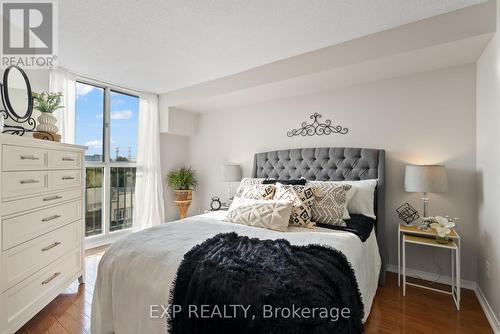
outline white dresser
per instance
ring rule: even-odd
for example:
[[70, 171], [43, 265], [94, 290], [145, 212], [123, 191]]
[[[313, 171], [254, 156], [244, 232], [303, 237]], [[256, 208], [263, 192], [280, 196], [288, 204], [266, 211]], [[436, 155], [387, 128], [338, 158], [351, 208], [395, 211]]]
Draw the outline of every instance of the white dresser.
[[0, 252], [0, 334], [13, 333], [37, 313], [76, 279], [83, 283], [84, 271], [84, 191], [85, 185], [84, 162], [84, 147], [0, 134]]

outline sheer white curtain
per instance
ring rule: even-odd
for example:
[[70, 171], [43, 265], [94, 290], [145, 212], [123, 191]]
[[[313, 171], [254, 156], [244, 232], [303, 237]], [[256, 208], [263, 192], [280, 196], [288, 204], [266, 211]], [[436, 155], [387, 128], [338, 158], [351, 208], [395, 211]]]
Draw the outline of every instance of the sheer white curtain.
[[76, 76], [64, 69], [58, 68], [50, 71], [50, 79], [49, 88], [50, 92], [59, 92], [63, 94], [62, 105], [65, 107], [56, 111], [55, 115], [58, 120], [57, 126], [62, 137], [62, 142], [69, 143], [74, 143], [75, 137], [75, 104], [76, 98], [75, 94], [76, 84]]
[[160, 144], [159, 121], [158, 96], [150, 94], [145, 94], [140, 96], [137, 153], [137, 161], [135, 195], [133, 224], [135, 232], [136, 231], [165, 222], [164, 213], [163, 192], [160, 159]]

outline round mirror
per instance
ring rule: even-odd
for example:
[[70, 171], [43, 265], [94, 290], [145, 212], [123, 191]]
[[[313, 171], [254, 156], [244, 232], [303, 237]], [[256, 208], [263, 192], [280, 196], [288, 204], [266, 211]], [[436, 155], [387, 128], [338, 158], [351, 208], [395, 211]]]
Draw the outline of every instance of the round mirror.
[[2, 95], [6, 109], [17, 122], [23, 122], [29, 119], [31, 116], [33, 108], [33, 101], [31, 87], [26, 74], [23, 70], [16, 66], [10, 66], [5, 70], [3, 78]]

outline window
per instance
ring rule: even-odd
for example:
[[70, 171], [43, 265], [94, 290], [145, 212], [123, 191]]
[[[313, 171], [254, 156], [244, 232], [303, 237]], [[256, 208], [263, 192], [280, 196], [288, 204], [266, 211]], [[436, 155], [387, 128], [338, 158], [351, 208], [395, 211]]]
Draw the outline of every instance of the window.
[[86, 206], [85, 210], [86, 222], [85, 230], [87, 237], [94, 236], [107, 236], [111, 233], [132, 227], [135, 185], [139, 99], [138, 97], [107, 86], [78, 80], [76, 84], [76, 143], [88, 146], [86, 157]]
[[137, 97], [111, 91], [111, 102], [110, 125], [111, 151], [110, 160], [116, 162], [124, 161], [129, 162], [136, 162], [137, 132], [139, 102]]
[[103, 116], [104, 108], [104, 94], [105, 92], [103, 88], [77, 82], [76, 87], [76, 136], [75, 143], [82, 144], [89, 147], [86, 153], [86, 161], [103, 161], [103, 136], [104, 120]]

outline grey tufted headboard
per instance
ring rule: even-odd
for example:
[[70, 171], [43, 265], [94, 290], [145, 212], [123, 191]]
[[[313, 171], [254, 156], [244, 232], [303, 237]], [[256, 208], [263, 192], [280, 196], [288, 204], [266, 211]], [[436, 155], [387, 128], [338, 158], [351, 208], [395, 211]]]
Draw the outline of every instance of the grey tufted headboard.
[[290, 149], [258, 153], [254, 156], [253, 177], [282, 179], [283, 180], [304, 178], [308, 180], [319, 180], [332, 181], [378, 179], [375, 200], [377, 220], [376, 225], [376, 234], [382, 262], [382, 266], [379, 283], [383, 285], [388, 261], [384, 238], [385, 222], [385, 151], [377, 149], [349, 148], [341, 148], [330, 147], [326, 148], [312, 148]]

